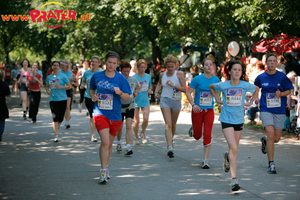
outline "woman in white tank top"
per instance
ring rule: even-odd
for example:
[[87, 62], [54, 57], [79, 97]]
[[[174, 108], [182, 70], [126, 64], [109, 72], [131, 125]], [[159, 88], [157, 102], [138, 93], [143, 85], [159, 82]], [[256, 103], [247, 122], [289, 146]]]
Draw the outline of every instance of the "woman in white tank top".
[[167, 70], [164, 72], [160, 73], [159, 81], [156, 88], [155, 93], [155, 98], [159, 99], [159, 91], [163, 86], [161, 95], [160, 104], [161, 110], [164, 118], [165, 124], [165, 133], [167, 144], [167, 154], [170, 158], [174, 157], [173, 146], [173, 139], [176, 129], [176, 125], [177, 121], [181, 108], [181, 92], [186, 92], [186, 85], [184, 75], [183, 73], [179, 73], [175, 68], [177, 63], [177, 58], [169, 54], [164, 60]]

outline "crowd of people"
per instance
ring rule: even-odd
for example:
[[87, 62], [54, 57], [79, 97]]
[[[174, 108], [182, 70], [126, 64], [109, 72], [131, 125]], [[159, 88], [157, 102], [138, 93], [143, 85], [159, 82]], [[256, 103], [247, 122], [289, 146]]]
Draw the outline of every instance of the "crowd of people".
[[[106, 54], [104, 66], [99, 68], [101, 60], [98, 56], [92, 56], [91, 62], [83, 61], [82, 68], [77, 69], [77, 66], [65, 59], [61, 61], [54, 61], [45, 80], [45, 89], [49, 97], [50, 108], [52, 115], [52, 123], [54, 134], [54, 142], [59, 142], [58, 133], [61, 123], [65, 120], [65, 129], [71, 129], [70, 123], [72, 103], [76, 102], [73, 98], [78, 87], [80, 95], [77, 111], [82, 112], [82, 105], [85, 100], [86, 112], [90, 117], [91, 141], [96, 142], [95, 130], [99, 133], [101, 141], [99, 152], [101, 165], [100, 174], [100, 183], [106, 183], [110, 177], [108, 166], [113, 149], [113, 141], [117, 135], [117, 152], [122, 153], [122, 134], [124, 118], [126, 129], [126, 146], [125, 155], [133, 155], [133, 150], [131, 144], [133, 140], [136, 145], [147, 142], [146, 132], [150, 115], [150, 106], [149, 95], [154, 94], [155, 99], [159, 99], [160, 107], [165, 124], [165, 136], [167, 147], [167, 156], [172, 159], [175, 155], [173, 141], [176, 130], [176, 125], [182, 106], [182, 101], [184, 94], [191, 107], [192, 129], [192, 135], [197, 141], [203, 137], [203, 161], [201, 165], [203, 169], [210, 169], [208, 159], [212, 143], [212, 130], [214, 122], [216, 105], [221, 113], [219, 119], [229, 150], [224, 152], [223, 170], [231, 173], [232, 192], [240, 189], [237, 177], [237, 157], [239, 142], [244, 127], [245, 115], [244, 110], [248, 111], [249, 124], [254, 124], [258, 111], [267, 136], [261, 137], [262, 153], [267, 154], [268, 162], [267, 173], [276, 174], [274, 158], [275, 144], [279, 142], [285, 122], [288, 128], [290, 118], [286, 120], [287, 115], [293, 108], [299, 117], [300, 104], [290, 103], [300, 98], [295, 92], [299, 89], [297, 77], [300, 71], [299, 63], [288, 55], [284, 58], [271, 53], [265, 54], [261, 62], [253, 55], [244, 59], [229, 56], [219, 65], [213, 53], [207, 54], [204, 60], [193, 66], [189, 55], [185, 49], [183, 56], [179, 59], [170, 54], [162, 60], [158, 59], [158, 63], [156, 67], [148, 60], [140, 59], [129, 62], [121, 61], [119, 56], [116, 52], [110, 51]], [[22, 102], [23, 117], [32, 123], [36, 123], [41, 95], [41, 89], [44, 85], [43, 74], [39, 73], [39, 65], [37, 61], [31, 65], [26, 58], [21, 64], [22, 68], [11, 70], [11, 76], [12, 80], [8, 82], [5, 78], [6, 71], [0, 69], [0, 96], [1, 110], [6, 110], [0, 114], [0, 140], [4, 131], [5, 119], [9, 117], [5, 97], [11, 94], [7, 83], [12, 82], [12, 91], [16, 91], [14, 86], [18, 83]], [[152, 76], [157, 80], [155, 89], [152, 88]], [[143, 117], [140, 130], [140, 110]]]

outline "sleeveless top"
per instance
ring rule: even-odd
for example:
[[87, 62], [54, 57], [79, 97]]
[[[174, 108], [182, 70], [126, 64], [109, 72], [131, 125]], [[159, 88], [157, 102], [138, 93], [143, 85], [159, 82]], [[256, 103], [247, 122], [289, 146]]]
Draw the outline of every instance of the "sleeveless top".
[[177, 71], [174, 72], [173, 76], [169, 77], [166, 74], [167, 71], [165, 71], [163, 75], [161, 80], [163, 88], [162, 87], [162, 92], [161, 97], [165, 97], [174, 99], [175, 100], [181, 100], [181, 92], [176, 89], [175, 88], [175, 87], [168, 85], [167, 82], [169, 79], [173, 84], [177, 85], [181, 85], [179, 80], [177, 76]]

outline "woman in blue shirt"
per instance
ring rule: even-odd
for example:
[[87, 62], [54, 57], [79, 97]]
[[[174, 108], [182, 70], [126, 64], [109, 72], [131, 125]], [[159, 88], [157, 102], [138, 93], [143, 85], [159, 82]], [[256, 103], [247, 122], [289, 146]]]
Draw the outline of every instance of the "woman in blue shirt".
[[94, 107], [93, 113], [94, 123], [97, 130], [100, 136], [101, 140], [100, 151], [99, 149], [101, 165], [100, 178], [100, 183], [106, 183], [109, 178], [108, 164], [112, 151], [112, 147], [113, 141], [122, 123], [121, 106], [121, 99], [129, 102], [131, 92], [129, 84], [124, 75], [121, 74], [116, 71], [117, 64], [118, 66], [119, 55], [115, 52], [110, 51], [106, 55], [105, 59], [106, 65], [106, 71], [97, 72], [93, 75], [90, 81], [90, 85], [89, 94], [92, 98], [92, 101], [95, 102]]
[[52, 68], [53, 70], [52, 74], [47, 77], [46, 82], [46, 91], [50, 97], [50, 107], [52, 115], [53, 121], [53, 128], [55, 135], [55, 137], [54, 142], [58, 142], [58, 129], [60, 124], [63, 120], [66, 108], [67, 103], [67, 99], [66, 90], [70, 89], [70, 83], [67, 77], [67, 76], [62, 73], [60, 73], [60, 63], [56, 61], [55, 60], [52, 64]]
[[[218, 104], [223, 106], [219, 119], [221, 123], [224, 136], [228, 144], [229, 148], [229, 152], [225, 151], [223, 154], [224, 160], [223, 164], [223, 168], [225, 172], [231, 171], [231, 175], [232, 179], [231, 183], [232, 187], [232, 191], [236, 191], [240, 189], [236, 176], [237, 158], [238, 147], [240, 138], [242, 133], [244, 120], [244, 106], [250, 106], [257, 97], [259, 88], [252, 84], [247, 82], [243, 81], [245, 76], [245, 64], [238, 60], [234, 60], [228, 62], [225, 67], [225, 71], [230, 80], [229, 81], [212, 84], [209, 87]], [[247, 91], [254, 93], [250, 103], [244, 104], [245, 97]], [[223, 101], [221, 101], [218, 92], [222, 92]]]
[[269, 162], [268, 165], [267, 172], [271, 174], [276, 174], [274, 159], [274, 154], [275, 148], [274, 143], [278, 143], [280, 139], [285, 119], [286, 108], [287, 104], [287, 94], [288, 96], [293, 88], [292, 83], [288, 77], [282, 72], [276, 70], [277, 62], [277, 56], [272, 53], [266, 55], [266, 59], [267, 71], [259, 75], [255, 80], [254, 84], [260, 88], [261, 88], [260, 111], [260, 117], [262, 120], [262, 124], [266, 131], [267, 137], [263, 136], [261, 139], [262, 145], [261, 149], [263, 154], [267, 154]]

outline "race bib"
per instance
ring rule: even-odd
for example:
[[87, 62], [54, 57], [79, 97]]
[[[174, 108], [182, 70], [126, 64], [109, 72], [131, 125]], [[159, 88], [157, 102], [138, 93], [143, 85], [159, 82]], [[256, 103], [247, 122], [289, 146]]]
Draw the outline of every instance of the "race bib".
[[50, 82], [50, 88], [52, 89], [56, 89], [56, 85], [59, 84], [59, 79], [51, 79]]
[[113, 95], [111, 94], [97, 94], [98, 98], [98, 107], [99, 109], [108, 110], [112, 110], [113, 108]]
[[88, 78], [87, 81], [87, 88], [90, 88], [90, 84], [91, 78]]
[[212, 98], [213, 96], [211, 92], [200, 92], [200, 106], [212, 106]]
[[22, 76], [22, 82], [25, 83], [26, 81], [26, 76]]
[[140, 88], [139, 92], [147, 91], [148, 89], [148, 84], [146, 80], [142, 81], [140, 81], [139, 83], [141, 90]]
[[134, 93], [134, 84], [130, 84], [130, 88], [132, 93]]
[[243, 93], [242, 89], [227, 89], [226, 92], [226, 104], [229, 106], [241, 106], [242, 102], [242, 91]]
[[177, 100], [181, 100], [181, 91], [180, 93], [177, 89], [173, 88], [173, 92], [172, 99]]
[[281, 98], [276, 96], [276, 93], [267, 93], [266, 96], [267, 108], [281, 107]]

